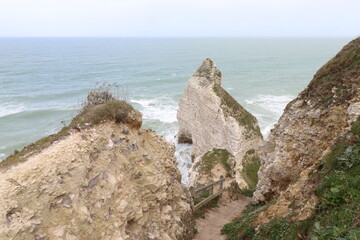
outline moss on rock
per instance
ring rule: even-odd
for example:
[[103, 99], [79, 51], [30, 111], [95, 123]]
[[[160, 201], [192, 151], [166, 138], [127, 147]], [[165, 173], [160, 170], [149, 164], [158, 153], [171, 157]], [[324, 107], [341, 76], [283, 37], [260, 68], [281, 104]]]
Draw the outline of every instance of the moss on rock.
[[243, 168], [241, 174], [243, 178], [246, 182], [248, 185], [248, 190], [255, 191], [257, 182], [258, 182], [258, 176], [257, 174], [261, 164], [259, 156], [256, 153], [254, 149], [250, 149], [245, 155], [243, 159], [243, 164], [242, 162]]
[[224, 112], [225, 116], [226, 117], [230, 117], [229, 116], [234, 118], [238, 121], [239, 125], [246, 127], [249, 130], [246, 137], [250, 138], [252, 132], [259, 136], [263, 137], [262, 136], [259, 126], [258, 126], [256, 118], [252, 115], [246, 110], [227, 92], [219, 85], [215, 85], [214, 84], [213, 89], [216, 94], [221, 100], [221, 106]]
[[214, 168], [217, 163], [221, 163], [224, 168], [227, 172], [229, 175], [231, 171], [231, 168], [228, 161], [231, 155], [227, 150], [223, 149], [221, 149], [213, 148], [212, 150], [205, 153], [202, 157], [201, 161], [198, 162], [196, 167], [200, 167], [201, 171], [205, 173], [206, 174], [210, 174], [211, 170]]
[[301, 94], [305, 100], [310, 99], [316, 103], [324, 107], [324, 108], [333, 104], [338, 105], [352, 98], [359, 88], [360, 64], [360, 37], [355, 39], [345, 46], [338, 54], [322, 67], [317, 72], [307, 88]]

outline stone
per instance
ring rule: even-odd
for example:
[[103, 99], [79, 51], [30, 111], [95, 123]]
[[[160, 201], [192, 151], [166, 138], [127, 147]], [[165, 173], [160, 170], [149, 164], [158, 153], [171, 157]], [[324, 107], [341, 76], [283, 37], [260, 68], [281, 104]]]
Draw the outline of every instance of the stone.
[[189, 80], [180, 101], [177, 116], [179, 123], [178, 141], [181, 143], [192, 143], [192, 157], [195, 161], [190, 172], [190, 186], [195, 186], [206, 179], [208, 180], [213, 177], [205, 177], [200, 181], [201, 176], [206, 173], [200, 171], [194, 166], [201, 165], [202, 156], [213, 149], [225, 149], [234, 159], [235, 164], [231, 166], [234, 178], [241, 188], [248, 188], [249, 185], [243, 177], [241, 172], [244, 167], [242, 164], [247, 152], [251, 150], [257, 152], [257, 148], [262, 144], [262, 136], [256, 118], [247, 111], [232, 97], [221, 87], [222, 79], [222, 75], [213, 60], [208, 58], [202, 64]]
[[357, 38], [344, 47], [335, 57], [322, 67], [318, 71], [306, 89], [301, 92], [296, 98], [287, 105], [283, 114], [269, 136], [268, 141], [273, 147], [265, 148], [261, 156], [262, 162], [259, 172], [259, 181], [254, 196], [257, 201], [270, 201], [278, 194], [277, 202], [259, 216], [259, 223], [269, 222], [273, 216], [279, 218], [293, 215], [296, 220], [303, 220], [310, 216], [313, 212], [318, 200], [315, 193], [317, 183], [312, 177], [320, 160], [328, 153], [338, 137], [348, 134], [352, 125], [358, 118], [360, 114], [360, 66], [356, 56], [360, 56], [360, 38]]
[[[4, 240], [41, 239], [123, 239], [130, 240], [147, 239], [151, 235], [155, 239], [172, 239], [185, 240], [192, 239], [194, 232], [194, 225], [192, 213], [192, 201], [187, 190], [181, 184], [181, 175], [176, 166], [176, 161], [174, 155], [174, 146], [152, 132], [141, 129], [138, 123], [141, 122], [141, 115], [137, 112], [133, 118], [135, 123], [119, 123], [112, 121], [104, 121], [100, 124], [94, 125], [81, 132], [75, 132], [44, 149], [39, 153], [32, 155], [25, 161], [3, 171], [0, 181], [0, 211], [5, 215], [0, 220], [0, 239]], [[128, 131], [127, 136], [128, 141], [120, 141], [115, 144], [107, 138], [122, 139], [126, 127]], [[134, 150], [127, 155], [121, 150], [129, 147]], [[96, 158], [88, 157], [91, 152], [96, 152]], [[144, 156], [152, 161], [138, 161]], [[146, 144], [137, 144], [146, 140]]]

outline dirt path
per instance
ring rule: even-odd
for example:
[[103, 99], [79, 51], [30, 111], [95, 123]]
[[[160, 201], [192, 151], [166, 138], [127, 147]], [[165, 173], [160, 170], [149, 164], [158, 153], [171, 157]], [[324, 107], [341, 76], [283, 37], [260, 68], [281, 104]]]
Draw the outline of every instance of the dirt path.
[[251, 198], [245, 197], [238, 200], [231, 202], [226, 205], [221, 205], [217, 208], [213, 208], [209, 210], [205, 213], [205, 218], [200, 218], [196, 220], [196, 225], [198, 232], [195, 236], [193, 240], [225, 240], [226, 236], [221, 234], [221, 230], [224, 224], [231, 222], [235, 218], [240, 217], [241, 213], [244, 208], [251, 200]]

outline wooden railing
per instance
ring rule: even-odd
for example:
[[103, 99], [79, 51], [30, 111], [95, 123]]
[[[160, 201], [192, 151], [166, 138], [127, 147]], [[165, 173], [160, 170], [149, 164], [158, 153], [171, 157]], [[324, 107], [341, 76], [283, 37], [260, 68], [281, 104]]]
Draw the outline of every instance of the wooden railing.
[[[219, 180], [211, 183], [205, 186], [195, 189], [191, 187], [190, 190], [192, 196], [194, 200], [194, 201], [202, 195], [208, 191], [207, 197], [203, 199], [198, 203], [195, 204], [193, 210], [195, 212], [208, 203], [212, 200], [219, 196], [223, 193], [223, 183], [225, 179], [222, 175]], [[213, 192], [216, 191], [215, 193]]]

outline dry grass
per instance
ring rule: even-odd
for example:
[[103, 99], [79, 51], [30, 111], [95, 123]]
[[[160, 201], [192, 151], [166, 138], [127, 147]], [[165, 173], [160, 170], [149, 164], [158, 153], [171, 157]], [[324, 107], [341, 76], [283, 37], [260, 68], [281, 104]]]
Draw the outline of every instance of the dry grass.
[[[25, 147], [20, 151], [16, 151], [0, 163], [0, 170], [4, 171], [17, 164], [26, 161], [31, 156], [41, 152], [55, 142], [64, 138], [70, 134], [71, 130], [79, 130], [93, 126], [105, 120], [125, 123], [131, 123], [132, 119], [128, 119], [129, 113], [133, 110], [132, 106], [128, 104], [124, 101], [116, 100], [110, 92], [104, 92], [103, 89], [90, 92], [86, 101], [84, 102], [83, 107], [78, 115], [73, 118], [69, 126], [66, 126], [57, 133], [43, 138]], [[136, 126], [142, 123], [135, 123]]]

